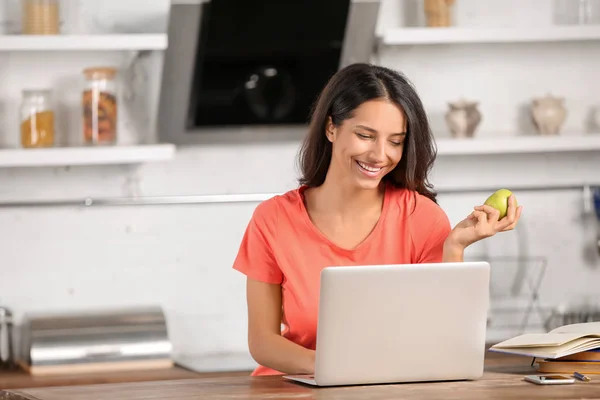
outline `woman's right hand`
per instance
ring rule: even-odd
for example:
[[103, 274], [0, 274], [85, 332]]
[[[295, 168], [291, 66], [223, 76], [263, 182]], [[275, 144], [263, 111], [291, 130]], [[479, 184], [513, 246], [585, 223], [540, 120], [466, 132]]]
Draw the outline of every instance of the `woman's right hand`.
[[286, 374], [314, 374], [315, 351], [303, 347], [285, 338], [281, 334], [282, 309], [281, 286], [277, 284], [271, 284], [247, 278], [248, 329], [248, 342], [251, 355], [258, 364]]

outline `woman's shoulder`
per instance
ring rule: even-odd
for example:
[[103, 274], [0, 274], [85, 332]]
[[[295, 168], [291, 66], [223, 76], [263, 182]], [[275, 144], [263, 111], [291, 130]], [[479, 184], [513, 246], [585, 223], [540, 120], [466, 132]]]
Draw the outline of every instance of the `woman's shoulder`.
[[290, 211], [301, 210], [300, 206], [302, 201], [302, 197], [301, 193], [302, 187], [290, 190], [289, 190], [281, 194], [278, 194], [260, 202], [253, 212], [253, 219], [265, 223], [276, 223], [279, 218], [279, 216], [282, 212], [289, 213]]
[[[448, 217], [443, 209], [435, 201], [428, 197], [413, 190], [394, 188], [391, 193], [392, 202], [395, 203], [398, 215], [397, 218], [402, 220], [404, 228], [408, 230], [415, 254], [418, 255], [416, 259], [422, 259], [441, 260], [442, 255], [441, 246], [451, 230], [451, 225]], [[437, 253], [434, 258], [422, 258], [427, 248], [433, 247]]]
[[440, 205], [430, 198], [416, 191], [404, 188], [399, 188], [390, 186], [390, 199], [393, 204], [399, 208], [407, 219], [419, 223], [424, 222], [427, 220], [433, 221], [448, 220], [447, 215]]

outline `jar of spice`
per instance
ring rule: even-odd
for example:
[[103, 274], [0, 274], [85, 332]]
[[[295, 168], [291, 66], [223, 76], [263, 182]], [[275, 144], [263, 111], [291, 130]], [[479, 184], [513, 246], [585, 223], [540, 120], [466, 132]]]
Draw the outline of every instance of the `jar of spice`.
[[21, 119], [20, 131], [22, 148], [31, 148], [50, 147], [54, 146], [55, 137], [54, 126], [54, 113], [51, 103], [51, 94], [50, 90], [24, 90], [22, 93], [22, 101], [20, 109]]
[[82, 98], [83, 116], [83, 136], [85, 144], [100, 145], [115, 144], [117, 137], [117, 88], [115, 77], [117, 72], [115, 68], [105, 67], [98, 67], [94, 68], [84, 69], [85, 85]]
[[41, 35], [48, 35], [59, 34], [60, 30], [59, 4], [59, 0], [21, 0], [22, 6], [22, 34]]

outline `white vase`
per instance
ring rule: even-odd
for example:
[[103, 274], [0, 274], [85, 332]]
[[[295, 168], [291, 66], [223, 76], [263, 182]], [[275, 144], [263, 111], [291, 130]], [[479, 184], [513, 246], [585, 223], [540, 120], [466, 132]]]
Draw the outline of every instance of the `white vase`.
[[481, 121], [482, 117], [480, 112], [477, 108], [479, 102], [472, 102], [461, 100], [460, 101], [448, 103], [449, 109], [445, 116], [446, 121], [453, 137], [458, 138], [470, 138], [474, 136], [474, 133]]
[[566, 119], [567, 115], [567, 111], [564, 105], [564, 98], [554, 97], [549, 94], [541, 98], [536, 98], [532, 100], [532, 106], [531, 110], [533, 119], [540, 135], [558, 135], [562, 126]]

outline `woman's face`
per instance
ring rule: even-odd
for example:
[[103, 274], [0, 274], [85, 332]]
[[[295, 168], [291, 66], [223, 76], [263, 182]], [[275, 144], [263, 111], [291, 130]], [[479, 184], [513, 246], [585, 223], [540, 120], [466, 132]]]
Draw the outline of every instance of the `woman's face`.
[[383, 99], [368, 101], [359, 106], [354, 112], [354, 116], [342, 122], [340, 126], [336, 127], [329, 123], [326, 131], [328, 139], [332, 142], [332, 159], [328, 174], [332, 174], [336, 180], [363, 189], [373, 189], [378, 187], [383, 177], [397, 166], [402, 155], [406, 133], [406, 120], [401, 109], [393, 103]]

